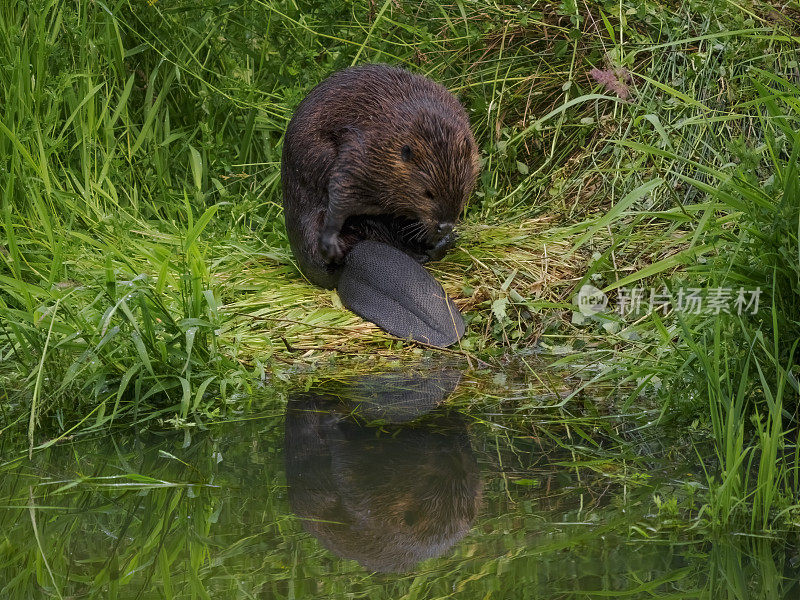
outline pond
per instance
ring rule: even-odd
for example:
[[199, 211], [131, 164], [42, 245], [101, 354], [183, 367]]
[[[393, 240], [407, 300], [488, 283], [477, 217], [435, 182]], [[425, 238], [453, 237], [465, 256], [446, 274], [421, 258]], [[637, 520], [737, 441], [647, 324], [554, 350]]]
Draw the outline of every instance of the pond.
[[740, 536], [705, 537], [692, 530], [693, 493], [705, 484], [696, 451], [651, 423], [658, 414], [620, 409], [611, 395], [576, 394], [564, 403], [566, 383], [555, 378], [495, 372], [464, 373], [457, 365], [425, 365], [352, 378], [300, 377], [285, 390], [267, 385], [248, 401], [246, 410], [232, 411], [215, 422], [180, 427], [121, 427], [111, 434], [85, 434], [36, 451], [29, 461], [26, 449], [2, 447], [0, 474], [0, 597], [5, 598], [560, 598], [788, 598], [797, 595], [797, 542]]

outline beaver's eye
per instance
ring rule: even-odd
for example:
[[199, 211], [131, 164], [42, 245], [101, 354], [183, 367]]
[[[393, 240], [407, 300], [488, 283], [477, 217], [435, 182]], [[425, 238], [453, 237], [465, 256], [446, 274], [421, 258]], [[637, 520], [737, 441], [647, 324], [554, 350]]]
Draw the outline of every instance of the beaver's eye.
[[412, 149], [407, 145], [406, 145], [401, 148], [400, 154], [403, 161], [408, 162], [412, 157]]
[[425, 192], [424, 193], [426, 198], [430, 200], [433, 200], [433, 195], [429, 190], [425, 190]]

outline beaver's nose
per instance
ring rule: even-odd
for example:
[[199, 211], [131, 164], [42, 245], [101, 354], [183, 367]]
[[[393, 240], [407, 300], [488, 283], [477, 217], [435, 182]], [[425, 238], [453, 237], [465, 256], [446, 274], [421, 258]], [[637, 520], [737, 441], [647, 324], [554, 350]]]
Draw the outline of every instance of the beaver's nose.
[[442, 222], [437, 225], [437, 234], [441, 236], [445, 236], [450, 234], [454, 228], [454, 224], [449, 222]]

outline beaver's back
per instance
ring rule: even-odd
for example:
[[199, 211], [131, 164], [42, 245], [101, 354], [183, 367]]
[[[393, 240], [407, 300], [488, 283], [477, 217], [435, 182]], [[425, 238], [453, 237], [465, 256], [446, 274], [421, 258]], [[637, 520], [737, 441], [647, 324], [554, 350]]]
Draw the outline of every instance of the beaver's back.
[[[405, 116], [401, 109], [405, 104], [426, 102], [438, 105], [445, 118], [461, 120], [468, 128], [469, 124], [462, 106], [445, 87], [431, 80], [399, 68], [383, 65], [365, 65], [336, 72], [317, 85], [299, 105], [287, 129], [284, 147], [289, 146], [291, 160], [303, 161], [308, 156], [313, 160], [306, 165], [315, 172], [316, 147], [308, 145], [308, 141], [328, 145], [337, 143], [340, 132], [349, 128], [365, 130], [375, 128], [391, 128], [398, 118]], [[296, 146], [295, 141], [303, 142]]]

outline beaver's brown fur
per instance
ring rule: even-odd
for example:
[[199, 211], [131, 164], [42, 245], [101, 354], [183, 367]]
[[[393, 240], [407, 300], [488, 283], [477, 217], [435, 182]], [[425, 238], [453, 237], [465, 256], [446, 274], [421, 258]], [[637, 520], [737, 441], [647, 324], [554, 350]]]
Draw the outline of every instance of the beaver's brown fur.
[[452, 230], [474, 185], [478, 170], [477, 148], [465, 110], [454, 96], [440, 84], [398, 68], [382, 65], [366, 65], [337, 72], [315, 87], [299, 105], [287, 129], [284, 142], [281, 171], [285, 217], [291, 247], [302, 271], [312, 282], [325, 287], [335, 287], [343, 258], [355, 243], [364, 239], [377, 240], [399, 248], [420, 262], [444, 252], [453, 239]]

